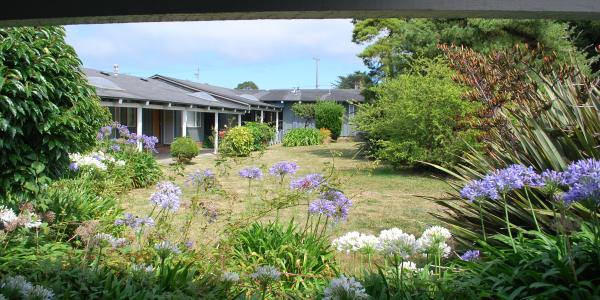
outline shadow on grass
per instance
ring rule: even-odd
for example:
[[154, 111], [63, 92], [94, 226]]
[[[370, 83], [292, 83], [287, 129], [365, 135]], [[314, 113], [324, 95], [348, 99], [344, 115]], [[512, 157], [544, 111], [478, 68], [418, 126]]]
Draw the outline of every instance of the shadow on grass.
[[361, 157], [357, 156], [358, 151], [357, 149], [345, 148], [341, 149], [337, 148], [333, 148], [329, 149], [317, 149], [308, 151], [308, 153], [319, 156], [324, 157], [330, 158], [335, 153], [340, 153], [342, 158], [353, 159], [362, 159]]

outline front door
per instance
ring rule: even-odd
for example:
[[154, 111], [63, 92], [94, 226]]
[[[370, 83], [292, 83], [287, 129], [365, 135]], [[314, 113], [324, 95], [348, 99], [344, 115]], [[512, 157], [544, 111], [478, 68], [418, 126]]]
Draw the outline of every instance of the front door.
[[152, 110], [152, 135], [157, 137], [159, 141], [159, 143], [163, 143], [161, 135], [161, 114], [159, 110]]

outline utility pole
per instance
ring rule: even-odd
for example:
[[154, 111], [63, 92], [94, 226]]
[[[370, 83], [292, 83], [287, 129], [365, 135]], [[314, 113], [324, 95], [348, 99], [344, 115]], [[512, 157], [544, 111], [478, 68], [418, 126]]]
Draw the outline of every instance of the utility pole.
[[319, 87], [319, 81], [318, 77], [319, 73], [319, 64], [320, 58], [318, 57], [313, 57], [313, 60], [315, 60], [316, 66], [316, 79], [315, 84], [317, 90]]
[[199, 70], [199, 66], [197, 66], [196, 72], [194, 74], [197, 82], [199, 82], [199, 74], [200, 76]]

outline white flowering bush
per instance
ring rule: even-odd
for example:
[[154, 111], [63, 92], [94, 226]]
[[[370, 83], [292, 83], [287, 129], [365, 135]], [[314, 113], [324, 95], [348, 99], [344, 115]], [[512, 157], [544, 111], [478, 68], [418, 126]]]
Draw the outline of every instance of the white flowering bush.
[[103, 171], [107, 171], [111, 166], [119, 167], [123, 167], [127, 163], [123, 160], [119, 160], [115, 159], [112, 155], [105, 153], [101, 151], [96, 151], [84, 155], [77, 153], [70, 154], [69, 157], [71, 161], [69, 168], [74, 171], [77, 171], [82, 168], [88, 168]]

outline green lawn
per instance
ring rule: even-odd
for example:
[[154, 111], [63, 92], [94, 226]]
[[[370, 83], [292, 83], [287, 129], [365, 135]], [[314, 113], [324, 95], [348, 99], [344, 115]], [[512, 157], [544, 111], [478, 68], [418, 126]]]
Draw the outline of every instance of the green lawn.
[[[217, 176], [226, 194], [201, 194], [201, 200], [211, 200], [219, 207], [220, 215], [218, 222], [205, 226], [201, 221], [193, 231], [193, 240], [200, 242], [214, 241], [218, 236], [229, 215], [234, 220], [244, 217], [253, 218], [256, 208], [262, 201], [261, 191], [275, 190], [280, 187], [268, 174], [267, 168], [277, 161], [288, 160], [298, 163], [300, 170], [296, 176], [323, 171], [325, 165], [334, 162], [341, 184], [342, 189], [352, 200], [354, 204], [347, 221], [338, 224], [330, 230], [332, 237], [351, 231], [378, 233], [381, 229], [397, 227], [412, 233], [417, 233], [436, 221], [429, 213], [439, 211], [442, 207], [423, 197], [441, 198], [451, 189], [445, 182], [434, 178], [429, 174], [394, 171], [388, 168], [373, 165], [370, 161], [355, 158], [357, 144], [350, 142], [340, 142], [317, 146], [288, 148], [277, 145], [271, 147], [261, 155], [257, 154], [250, 158], [240, 159], [230, 163], [229, 174]], [[125, 210], [139, 214], [148, 214], [151, 209], [148, 199], [155, 188], [151, 188], [134, 190], [122, 196], [120, 203]], [[261, 167], [266, 176], [263, 180], [254, 184], [252, 195], [248, 195], [247, 181], [240, 178], [237, 173], [241, 168], [252, 165]], [[188, 174], [197, 169], [211, 168], [216, 171], [220, 169], [215, 166], [215, 155], [202, 155], [185, 167], [184, 173]], [[195, 191], [191, 188], [184, 185], [185, 177], [175, 175], [172, 166], [163, 164], [164, 180], [172, 180], [184, 189], [184, 201], [188, 201]], [[300, 222], [305, 221], [306, 205], [287, 209], [279, 214], [286, 220], [293, 216]], [[183, 219], [187, 209], [184, 204], [178, 214]], [[264, 218], [273, 218], [273, 214]]]

